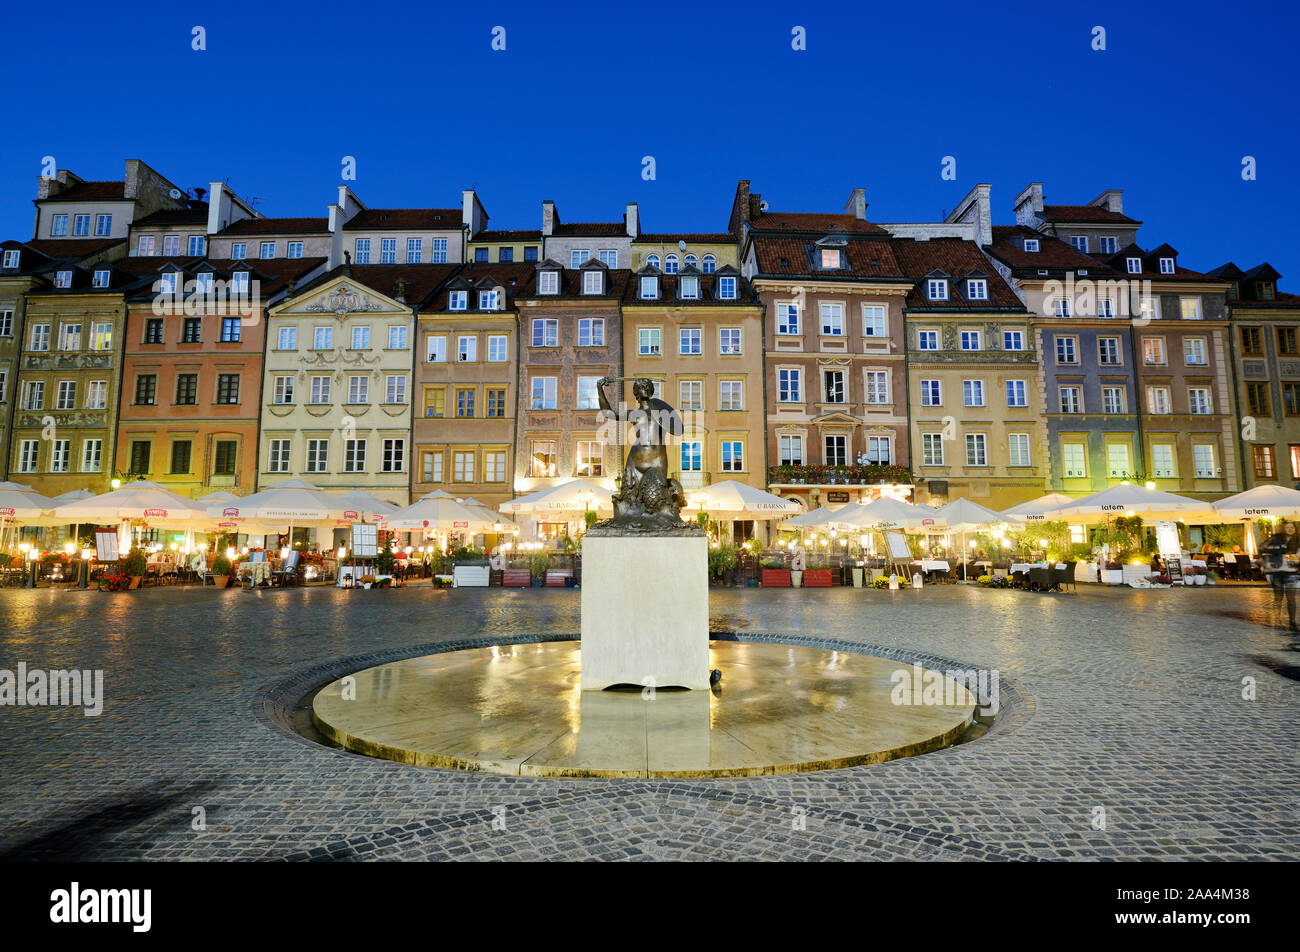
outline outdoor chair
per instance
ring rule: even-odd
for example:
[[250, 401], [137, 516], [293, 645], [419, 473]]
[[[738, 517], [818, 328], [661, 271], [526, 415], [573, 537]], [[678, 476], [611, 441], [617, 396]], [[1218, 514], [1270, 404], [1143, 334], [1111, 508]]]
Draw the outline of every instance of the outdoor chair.
[[1056, 582], [1056, 586], [1060, 591], [1065, 591], [1067, 587], [1077, 591], [1077, 583], [1075, 577], [1076, 561], [1064, 562], [1064, 569], [1056, 569], [1054, 577]]
[[280, 570], [272, 570], [272, 584], [282, 586], [296, 584], [300, 551], [292, 550], [287, 555]]
[[1028, 585], [1031, 591], [1046, 591], [1052, 585], [1052, 574], [1053, 570], [1045, 567], [1036, 567], [1030, 569], [1028, 575]]

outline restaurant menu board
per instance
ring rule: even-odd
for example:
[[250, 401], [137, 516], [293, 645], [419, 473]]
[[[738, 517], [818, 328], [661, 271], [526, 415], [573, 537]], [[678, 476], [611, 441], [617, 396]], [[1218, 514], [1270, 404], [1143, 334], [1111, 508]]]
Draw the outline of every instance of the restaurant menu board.
[[912, 556], [903, 532], [891, 531], [885, 533], [886, 540], [891, 560], [900, 561], [910, 561]]
[[117, 561], [119, 557], [117, 532], [113, 530], [96, 530], [96, 561], [101, 562], [108, 562]]
[[1181, 562], [1181, 558], [1174, 557], [1166, 558], [1166, 572], [1172, 584], [1183, 584], [1183, 572]]
[[1182, 552], [1176, 524], [1170, 521], [1160, 521], [1155, 524], [1157, 547], [1159, 554], [1164, 558], [1180, 557]]
[[352, 525], [352, 555], [357, 558], [375, 558], [378, 554], [378, 524], [357, 523]]

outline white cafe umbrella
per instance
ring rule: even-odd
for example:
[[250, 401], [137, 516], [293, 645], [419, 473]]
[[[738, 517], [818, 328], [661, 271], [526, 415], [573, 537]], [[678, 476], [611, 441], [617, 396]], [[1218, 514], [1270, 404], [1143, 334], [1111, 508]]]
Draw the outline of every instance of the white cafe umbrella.
[[1065, 494], [1052, 492], [1001, 511], [1003, 516], [1008, 522], [1023, 523], [1033, 523], [1051, 521], [1053, 517], [1048, 514], [1057, 508], [1074, 501], [1074, 497]]
[[1300, 515], [1300, 490], [1274, 485], [1261, 485], [1216, 501], [1210, 505], [1224, 522]]
[[52, 500], [22, 484], [10, 482], [0, 482], [0, 551], [4, 550], [3, 541], [5, 532], [11, 525], [55, 524], [47, 514], [56, 506]]
[[509, 515], [522, 514], [539, 514], [569, 512], [584, 512], [588, 509], [613, 512], [612, 492], [594, 483], [575, 479], [528, 494], [499, 505], [498, 510]]
[[790, 529], [803, 529], [819, 527], [828, 524], [840, 510], [832, 510], [823, 506], [799, 514], [785, 520], [779, 528], [783, 530]]
[[1045, 514], [1049, 520], [1063, 520], [1086, 524], [1099, 523], [1118, 516], [1137, 516], [1146, 521], [1179, 520], [1191, 523], [1218, 522], [1222, 520], [1209, 503], [1131, 483], [1122, 483], [1048, 510]]
[[377, 521], [383, 516], [396, 512], [401, 507], [379, 498], [364, 490], [357, 489], [341, 494], [340, 498], [346, 505], [347, 511], [356, 511], [359, 521]]
[[961, 497], [960, 497], [939, 508], [938, 512], [946, 520], [949, 531], [958, 531], [961, 536], [961, 554], [963, 580], [967, 580], [967, 561], [966, 538], [967, 532], [975, 531], [1006, 523], [1006, 518], [1000, 513]]
[[152, 526], [170, 528], [185, 528], [207, 521], [206, 509], [196, 501], [182, 496], [157, 483], [144, 480], [138, 480], [103, 494], [56, 506], [52, 513], [62, 523], [101, 523], [111, 521], [142, 520]]
[[743, 520], [775, 520], [790, 516], [798, 516], [803, 510], [802, 504], [784, 499], [776, 495], [735, 480], [727, 480], [687, 492], [688, 503], [686, 508], [705, 511], [712, 517]]
[[491, 520], [494, 527], [499, 525], [513, 527], [514, 523], [501, 513], [495, 512], [487, 506], [471, 497], [457, 500], [467, 509]]
[[233, 521], [241, 524], [239, 531], [255, 533], [251, 525], [287, 525], [290, 543], [295, 526], [330, 528], [347, 518], [348, 508], [340, 498], [302, 480], [290, 479], [272, 485], [258, 492], [231, 501], [214, 503], [206, 508], [207, 515], [224, 523]]
[[57, 505], [86, 499], [93, 498], [95, 494], [86, 489], [71, 490], [51, 498]]
[[895, 529], [914, 532], [930, 532], [947, 526], [938, 509], [922, 504], [913, 505], [885, 495], [864, 505], [848, 506], [837, 512], [839, 524], [852, 528]]
[[494, 524], [491, 516], [468, 509], [446, 494], [434, 492], [425, 496], [410, 505], [383, 517], [379, 525], [386, 530], [405, 531], [453, 531], [476, 532], [490, 530]]

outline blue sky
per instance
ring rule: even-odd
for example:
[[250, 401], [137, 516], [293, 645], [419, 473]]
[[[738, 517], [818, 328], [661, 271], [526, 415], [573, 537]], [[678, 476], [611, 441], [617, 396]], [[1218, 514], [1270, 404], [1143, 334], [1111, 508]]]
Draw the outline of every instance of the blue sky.
[[[53, 8], [11, 2], [0, 13], [0, 58], [7, 79], [0, 161], [0, 236], [30, 238], [40, 160], [47, 154], [85, 179], [121, 178], [124, 158], [141, 158], [185, 188], [225, 179], [267, 215], [323, 215], [338, 186], [343, 155], [358, 159], [357, 194], [371, 207], [455, 206], [461, 187], [477, 186], [495, 227], [539, 228], [541, 200], [555, 199], [563, 220], [618, 220], [625, 202], [638, 201], [648, 231], [723, 231], [737, 178], [747, 177], [775, 210], [839, 210], [853, 187], [865, 187], [873, 221], [934, 220], [978, 182], [992, 183], [995, 223], [1010, 223], [1012, 198], [1030, 181], [1043, 181], [1048, 203], [1083, 203], [1109, 187], [1125, 189], [1125, 211], [1144, 222], [1139, 238], [1147, 248], [1170, 241], [1188, 267], [1206, 269], [1231, 259], [1244, 268], [1268, 259], [1284, 276], [1281, 289], [1300, 292], [1300, 198], [1295, 7], [1156, 3], [872, 4], [863, 3], [435, 4], [130, 4], [114, 7], [69, 0]], [[1257, 180], [1242, 181], [1241, 161], [1248, 154], [1257, 160]], [[957, 158], [957, 181], [939, 177], [944, 155]], [[195, 24], [207, 29], [207, 51], [190, 49]], [[807, 51], [791, 50], [791, 29], [807, 30]], [[506, 27], [506, 52], [489, 48], [496, 25]], [[1106, 51], [1091, 50], [1092, 28], [1106, 28]], [[657, 179], [641, 180], [644, 155], [655, 157]]]

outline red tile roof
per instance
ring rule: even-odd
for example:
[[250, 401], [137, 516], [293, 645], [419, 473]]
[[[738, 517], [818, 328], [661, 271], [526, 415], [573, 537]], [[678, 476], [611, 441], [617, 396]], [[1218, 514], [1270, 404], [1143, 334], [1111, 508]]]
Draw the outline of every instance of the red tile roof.
[[209, 214], [209, 203], [191, 200], [188, 208], [182, 209], [160, 209], [142, 218], [136, 220], [132, 223], [133, 227], [159, 226], [173, 224], [187, 224], [206, 225]]
[[[514, 297], [530, 288], [536, 268], [536, 262], [511, 262], [501, 263], [479, 262], [463, 266], [457, 273], [452, 275], [430, 295], [421, 300], [419, 310], [423, 312], [441, 312], [447, 310], [449, 292], [454, 289], [477, 288], [487, 289], [485, 282], [504, 287], [507, 299], [507, 306], [512, 306]], [[469, 311], [475, 310], [476, 299], [471, 298]]]
[[125, 186], [123, 181], [84, 181], [72, 185], [47, 199], [39, 199], [35, 201], [62, 202], [105, 201], [126, 201], [124, 194]]
[[888, 234], [886, 230], [873, 223], [857, 219], [854, 215], [846, 213], [807, 213], [775, 212], [767, 211], [750, 221], [751, 228], [758, 231], [810, 232], [824, 234], [835, 232], [847, 232], [861, 234]]
[[558, 223], [553, 227], [552, 237], [601, 237], [626, 236], [626, 220], [622, 222], [614, 223]]
[[691, 242], [730, 243], [735, 242], [735, 236], [729, 233], [643, 233], [632, 241], [637, 242], [670, 242], [674, 243], [680, 240]]
[[471, 243], [478, 242], [531, 241], [540, 241], [542, 237], [541, 230], [486, 230], [480, 232], [471, 239]]
[[[659, 298], [643, 300], [640, 296], [639, 274], [633, 275], [633, 279], [628, 281], [623, 298], [623, 306], [756, 306], [761, 300], [736, 269], [730, 268], [724, 273], [699, 274], [699, 299], [678, 299], [678, 290], [682, 274], [659, 274]], [[717, 298], [716, 290], [719, 277], [732, 277], [736, 279], [736, 297], [732, 299]]]
[[413, 306], [418, 305], [427, 298], [462, 266], [457, 264], [361, 265], [341, 265], [317, 278], [308, 285], [296, 289], [295, 296], [305, 293], [310, 289], [338, 277], [349, 276], [354, 281], [390, 298], [397, 294], [396, 287], [398, 281], [405, 281], [404, 297], [407, 304]]
[[[1056, 271], [1070, 271], [1087, 270], [1090, 276], [1111, 276], [1111, 269], [1097, 260], [1061, 240], [1026, 227], [1018, 226], [993, 226], [993, 241], [988, 250], [995, 257], [1016, 271], [1031, 272], [1041, 269]], [[1039, 252], [1025, 252], [1017, 238], [1030, 238], [1039, 240]]]
[[189, 276], [212, 269], [219, 279], [227, 277], [238, 266], [246, 266], [260, 282], [260, 295], [265, 299], [287, 287], [290, 281], [300, 280], [326, 262], [326, 258], [269, 259], [265, 262], [240, 259], [215, 259], [198, 257], [131, 256], [112, 263], [111, 267], [124, 274], [146, 279], [127, 296], [134, 300], [153, 296], [153, 282], [166, 264], [176, 264]]
[[1139, 225], [1139, 221], [1100, 206], [1086, 205], [1043, 205], [1043, 215], [1047, 220], [1069, 223], [1092, 223], [1103, 224], [1107, 223]]
[[431, 208], [419, 209], [405, 208], [379, 209], [365, 209], [354, 215], [344, 226], [344, 231], [397, 229], [404, 230], [440, 230], [461, 228], [463, 212], [458, 208]]
[[304, 218], [288, 217], [278, 218], [242, 219], [232, 223], [218, 233], [216, 237], [251, 235], [264, 235], [328, 233], [328, 218]]
[[[905, 300], [908, 308], [958, 309], [979, 311], [994, 308], [1010, 308], [1024, 311], [1024, 304], [973, 242], [957, 238], [938, 238], [919, 242], [912, 239], [895, 239], [891, 242], [897, 259], [906, 273], [917, 284]], [[926, 276], [939, 270], [950, 278], [949, 299], [945, 301], [931, 301], [924, 294]], [[964, 279], [974, 272], [988, 280], [988, 300], [966, 300]]]
[[845, 247], [848, 269], [834, 271], [819, 271], [814, 269], [810, 259], [815, 243], [814, 238], [777, 236], [758, 233], [753, 235], [753, 244], [758, 266], [758, 276], [799, 276], [817, 280], [846, 281], [869, 279], [901, 279], [905, 276], [888, 241], [876, 239], [857, 238], [848, 240]]
[[99, 238], [95, 239], [39, 239], [22, 243], [23, 246], [34, 250], [53, 259], [74, 259], [88, 257], [112, 246], [123, 243], [126, 239], [122, 238]]

